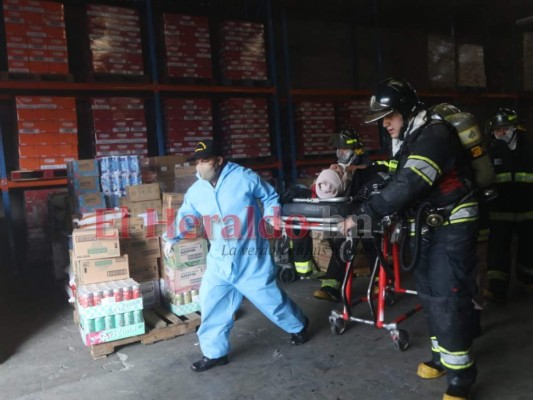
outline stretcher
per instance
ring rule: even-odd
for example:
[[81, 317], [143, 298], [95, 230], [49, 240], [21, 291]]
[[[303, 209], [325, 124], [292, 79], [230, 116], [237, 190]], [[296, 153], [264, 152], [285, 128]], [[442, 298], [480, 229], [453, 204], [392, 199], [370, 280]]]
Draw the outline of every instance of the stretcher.
[[[344, 334], [349, 321], [373, 326], [380, 329], [387, 329], [395, 347], [404, 352], [409, 346], [409, 336], [407, 331], [399, 328], [399, 324], [421, 310], [422, 306], [418, 305], [390, 321], [385, 321], [385, 308], [395, 303], [397, 294], [417, 295], [416, 291], [401, 287], [400, 266], [400, 240], [406, 229], [399, 216], [388, 216], [378, 221], [367, 221], [348, 234], [340, 249], [340, 257], [346, 264], [345, 275], [341, 287], [342, 311], [332, 310], [329, 316], [329, 322], [332, 333], [337, 335]], [[343, 197], [331, 199], [293, 199], [293, 203], [283, 204], [282, 211], [281, 237], [275, 251], [283, 248], [291, 232], [296, 229], [328, 232], [334, 235], [340, 235], [337, 225], [355, 210], [357, 198]], [[373, 239], [378, 256], [375, 261], [365, 295], [357, 299], [353, 299], [353, 265], [352, 261], [355, 256], [357, 241], [363, 237]], [[365, 319], [353, 315], [352, 308], [361, 303], [368, 303], [370, 318]]]

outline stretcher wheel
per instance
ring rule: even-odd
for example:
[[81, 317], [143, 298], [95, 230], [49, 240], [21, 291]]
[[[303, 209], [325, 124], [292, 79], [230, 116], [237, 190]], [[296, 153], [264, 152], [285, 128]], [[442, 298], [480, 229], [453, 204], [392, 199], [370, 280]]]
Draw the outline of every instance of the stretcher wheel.
[[393, 341], [394, 346], [400, 351], [406, 351], [409, 346], [409, 336], [407, 332], [407, 331], [401, 329], [396, 331], [391, 331], [391, 337]]
[[346, 322], [344, 319], [338, 318], [332, 319], [334, 318], [330, 318], [330, 325], [331, 333], [335, 335], [341, 335], [345, 332], [346, 328]]
[[343, 262], [347, 262], [352, 261], [355, 255], [355, 245], [353, 241], [346, 241], [341, 245], [340, 250], [340, 257]]
[[292, 268], [283, 268], [282, 266], [278, 272], [278, 278], [281, 282], [286, 283], [291, 283], [295, 281], [296, 279], [296, 271]]

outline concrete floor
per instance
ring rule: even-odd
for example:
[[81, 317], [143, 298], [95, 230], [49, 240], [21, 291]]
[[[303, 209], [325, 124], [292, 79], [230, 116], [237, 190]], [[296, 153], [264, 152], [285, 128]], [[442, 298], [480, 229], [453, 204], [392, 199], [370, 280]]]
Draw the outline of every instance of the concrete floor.
[[[191, 334], [151, 345], [133, 344], [123, 347], [105, 359], [93, 360], [81, 341], [78, 331], [72, 320], [72, 309], [58, 289], [10, 286], [7, 298], [0, 306], [2, 363], [0, 367], [0, 399], [88, 399], [144, 399], [277, 399], [329, 399], [388, 400], [441, 399], [446, 386], [445, 378], [425, 382], [415, 375], [418, 362], [428, 359], [429, 345], [422, 314], [417, 314], [401, 326], [409, 332], [412, 344], [406, 352], [395, 350], [387, 332], [368, 326], [352, 323], [342, 336], [331, 335], [327, 317], [334, 304], [313, 299], [312, 292], [320, 284], [314, 280], [302, 280], [284, 287], [293, 299], [302, 306], [311, 319], [311, 340], [303, 346], [293, 348], [288, 341], [288, 335], [272, 324], [247, 302], [243, 303], [243, 312], [232, 332], [232, 350], [229, 364], [200, 374], [190, 371], [190, 364], [201, 356], [196, 335]], [[478, 360], [479, 374], [473, 398], [485, 400], [518, 400], [533, 399], [533, 383], [531, 372], [533, 349], [533, 296], [527, 297], [515, 289], [507, 306], [489, 306], [483, 317], [483, 334], [475, 343]], [[417, 301], [413, 296], [401, 297], [390, 310], [391, 314], [402, 312]], [[354, 310], [356, 314], [366, 317], [367, 307], [359, 304]]]

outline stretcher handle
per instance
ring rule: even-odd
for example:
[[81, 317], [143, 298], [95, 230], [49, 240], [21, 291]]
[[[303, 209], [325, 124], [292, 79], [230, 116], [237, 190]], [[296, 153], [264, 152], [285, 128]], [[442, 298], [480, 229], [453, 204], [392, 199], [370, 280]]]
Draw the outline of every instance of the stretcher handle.
[[[342, 222], [344, 219], [341, 217], [323, 217], [325, 218], [317, 217], [304, 217], [306, 222], [313, 223], [323, 223], [336, 224]], [[294, 222], [300, 224], [301, 220], [302, 219], [296, 218], [293, 216], [282, 216], [282, 221], [287, 222], [287, 221]]]
[[312, 225], [308, 224], [306, 225], [294, 224], [288, 225], [284, 223], [282, 223], [282, 228], [286, 228], [284, 227], [289, 226], [292, 228], [297, 229], [306, 229], [314, 231], [324, 231], [335, 232], [339, 232], [338, 226], [334, 225]]
[[294, 198], [291, 202], [298, 203], [305, 203], [322, 204], [326, 204], [330, 203], [334, 204], [339, 203], [350, 203], [356, 198], [352, 197], [336, 197], [334, 198], [327, 199], [313, 198]]

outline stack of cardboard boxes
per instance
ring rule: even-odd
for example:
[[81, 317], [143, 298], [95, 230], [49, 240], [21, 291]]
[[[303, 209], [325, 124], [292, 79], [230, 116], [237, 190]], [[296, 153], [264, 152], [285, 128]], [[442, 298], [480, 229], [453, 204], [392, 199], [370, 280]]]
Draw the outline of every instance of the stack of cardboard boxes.
[[87, 7], [90, 47], [93, 71], [99, 73], [131, 75], [144, 75], [141, 35], [139, 17], [137, 10], [131, 8], [108, 6], [88, 3]]
[[223, 144], [225, 155], [230, 158], [247, 158], [272, 156], [269, 130], [268, 109], [267, 100], [263, 99], [241, 98], [230, 98], [225, 100], [221, 104], [221, 113]]
[[209, 26], [209, 22], [207, 17], [165, 13], [163, 17], [164, 27], [167, 72], [169, 77], [188, 78], [212, 78], [211, 52]]
[[200, 238], [195, 239], [185, 239], [174, 244], [172, 254], [168, 257], [164, 255], [163, 260], [161, 284], [163, 301], [167, 307], [176, 315], [183, 315], [200, 310], [199, 295], [199, 290], [202, 278], [206, 268], [207, 244], [207, 240]]
[[68, 74], [68, 56], [63, 7], [61, 3], [49, 1], [21, 0], [3, 0], [3, 10], [7, 48], [8, 68], [9, 72], [47, 74]]
[[187, 156], [193, 153], [197, 142], [199, 141], [213, 138], [212, 105], [210, 99], [165, 99], [165, 110], [167, 139], [166, 143], [169, 154], [178, 154]]
[[92, 159], [86, 160], [77, 160], [68, 163], [67, 168], [68, 183], [69, 193], [72, 197], [74, 206], [73, 209], [75, 213], [80, 214], [91, 213], [97, 210], [106, 208], [106, 203], [104, 195], [100, 190], [100, 182], [98, 164], [96, 160]]
[[267, 67], [265, 51], [264, 25], [258, 23], [239, 21], [222, 21], [220, 28], [220, 65], [224, 78], [234, 80], [267, 80]]
[[297, 105], [296, 119], [297, 123], [297, 133], [299, 144], [299, 154], [304, 156], [309, 155], [319, 155], [334, 154], [335, 150], [328, 146], [327, 142], [329, 138], [335, 131], [335, 115], [334, 104], [330, 102], [316, 102], [304, 101]]
[[[72, 241], [71, 264], [75, 272], [76, 280], [76, 308], [80, 317], [80, 330], [83, 342], [87, 345], [91, 345], [119, 339], [144, 333], [144, 320], [138, 314], [136, 325], [133, 320], [133, 311], [143, 310], [143, 301], [139, 294], [139, 284], [130, 278], [128, 254], [121, 256], [118, 229], [101, 226], [91, 229], [75, 229], [72, 234]], [[119, 314], [124, 314], [124, 320], [120, 320]]]
[[77, 118], [76, 113], [75, 99], [70, 97], [28, 96], [19, 96], [15, 98], [17, 113], [19, 164], [19, 169], [65, 169], [67, 162], [78, 158]]

